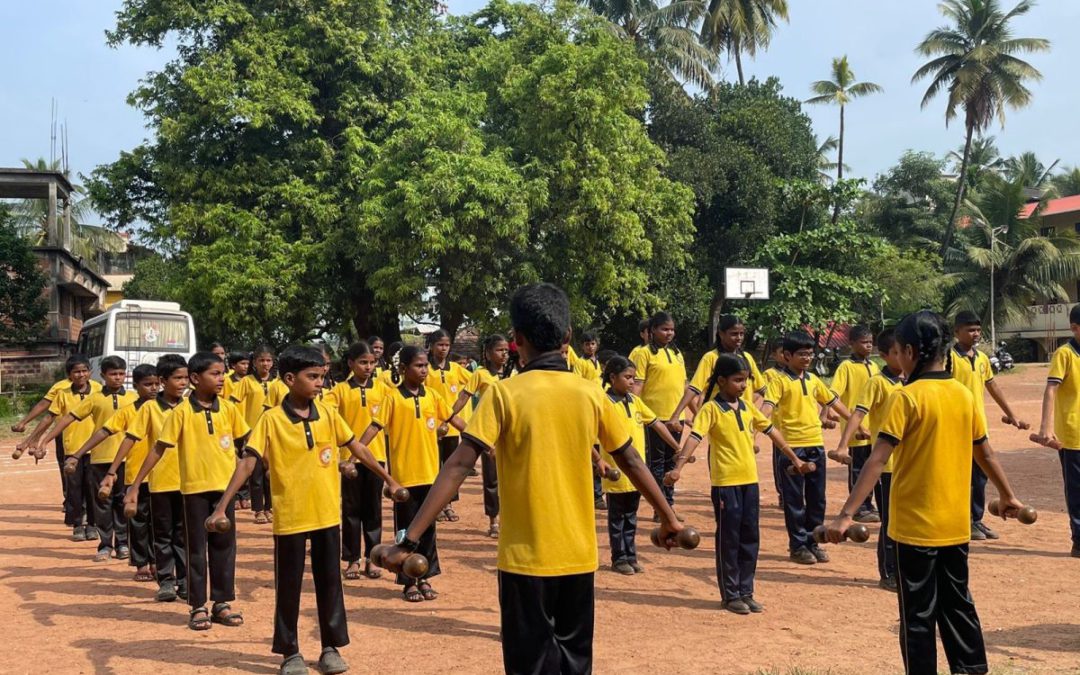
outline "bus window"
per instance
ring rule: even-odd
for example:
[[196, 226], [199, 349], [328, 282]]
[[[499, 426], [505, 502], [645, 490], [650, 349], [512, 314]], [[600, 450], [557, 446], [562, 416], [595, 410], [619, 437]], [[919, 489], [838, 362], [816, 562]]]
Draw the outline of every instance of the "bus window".
[[188, 352], [190, 343], [189, 326], [186, 317], [151, 314], [152, 313], [120, 313], [115, 320], [115, 350], [122, 351]]

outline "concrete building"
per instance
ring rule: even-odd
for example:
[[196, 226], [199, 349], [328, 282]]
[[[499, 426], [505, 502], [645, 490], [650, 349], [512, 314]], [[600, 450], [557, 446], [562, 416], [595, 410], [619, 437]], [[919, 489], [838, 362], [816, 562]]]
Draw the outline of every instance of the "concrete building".
[[30, 345], [0, 345], [0, 385], [6, 389], [15, 383], [30, 384], [52, 381], [64, 360], [75, 348], [83, 321], [102, 312], [109, 283], [90, 262], [72, 255], [71, 204], [74, 190], [67, 178], [60, 172], [40, 171], [21, 168], [0, 168], [0, 199], [39, 199], [47, 201], [46, 232], [44, 245], [33, 248], [48, 279], [45, 291], [48, 301], [47, 327], [43, 334]]
[[[1055, 349], [1071, 337], [1068, 318], [1070, 310], [1080, 299], [1080, 278], [1064, 284], [1069, 296], [1068, 302], [1036, 305], [1029, 307], [1029, 315], [1025, 321], [1008, 324], [998, 330], [999, 339], [1021, 338], [1032, 342], [1034, 358], [1045, 361]], [[1057, 232], [1071, 232], [1080, 234], [1080, 195], [1049, 200], [1041, 214], [1041, 234], [1048, 235]], [[1026, 206], [1022, 215], [1028, 218], [1034, 211], [1037, 205], [1033, 202]]]

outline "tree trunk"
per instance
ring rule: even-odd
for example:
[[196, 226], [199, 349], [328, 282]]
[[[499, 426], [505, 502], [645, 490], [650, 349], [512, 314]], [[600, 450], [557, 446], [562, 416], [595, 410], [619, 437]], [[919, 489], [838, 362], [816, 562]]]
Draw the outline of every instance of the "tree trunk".
[[951, 244], [956, 225], [955, 221], [964, 192], [966, 172], [969, 160], [970, 150], [973, 138], [974, 124], [969, 120], [966, 126], [966, 138], [960, 171], [957, 180], [957, 185], [955, 198], [946, 227], [939, 253], [943, 260]]
[[740, 86], [745, 86], [745, 81], [741, 57], [741, 46], [737, 40], [733, 44], [734, 56], [737, 70], [738, 78]]
[[[840, 106], [840, 125], [838, 145], [838, 166], [837, 187], [843, 179], [844, 153], [845, 119], [845, 109], [843, 105]], [[832, 224], [836, 224], [838, 220], [840, 207], [838, 199], [833, 209]]]
[[386, 312], [376, 306], [372, 292], [366, 289], [357, 289], [350, 298], [351, 320], [353, 326], [360, 338], [365, 340], [370, 336], [377, 335], [388, 343], [401, 340], [400, 322], [396, 313]]
[[724, 294], [718, 293], [714, 295], [710, 304], [709, 325], [709, 334], [706, 341], [710, 348], [715, 347], [715, 339], [719, 320], [724, 304]]

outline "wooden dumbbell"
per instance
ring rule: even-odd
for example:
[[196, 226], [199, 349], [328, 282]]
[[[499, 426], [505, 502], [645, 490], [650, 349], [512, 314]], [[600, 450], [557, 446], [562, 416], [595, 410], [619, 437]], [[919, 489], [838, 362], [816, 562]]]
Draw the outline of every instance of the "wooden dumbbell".
[[[1021, 524], [1029, 525], [1036, 522], [1038, 515], [1036, 509], [1030, 506], [1025, 506], [1018, 510], [1016, 518]], [[996, 499], [989, 503], [988, 509], [993, 516], [997, 517], [1001, 517], [1001, 507], [1000, 500]]]
[[125, 518], [130, 519], [134, 518], [137, 513], [138, 505], [137, 507], [137, 502], [125, 502], [124, 504], [123, 511]]
[[388, 485], [384, 485], [383, 492], [384, 497], [398, 503], [402, 503], [407, 502], [410, 498], [410, 494], [407, 488], [401, 487], [391, 493], [390, 489]]
[[221, 533], [227, 532], [232, 528], [232, 523], [226, 515], [216, 519], [211, 516], [204, 521], [205, 528], [208, 532]]
[[68, 475], [72, 475], [76, 473], [79, 462], [79, 460], [74, 457], [69, 457], [64, 460], [63, 470], [64, 474]]
[[344, 477], [351, 480], [358, 478], [358, 472], [355, 463], [346, 460], [339, 464], [339, 470]]
[[429, 562], [426, 557], [418, 553], [410, 553], [406, 554], [402, 551], [396, 555], [393, 546], [385, 544], [379, 544], [371, 549], [370, 558], [372, 564], [413, 579], [422, 579], [429, 569]]
[[844, 465], [851, 465], [852, 461], [850, 455], [844, 455], [840, 454], [837, 450], [829, 450], [827, 453], [827, 457], [832, 460]]
[[[692, 527], [685, 527], [675, 535], [674, 542], [680, 548], [687, 550], [692, 550], [696, 548], [700, 542], [700, 535], [696, 529]], [[664, 541], [661, 540], [662, 532], [660, 528], [656, 528], [651, 531], [650, 536], [651, 541], [655, 546], [666, 548]]]
[[[869, 538], [869, 530], [864, 524], [858, 523], [854, 523], [845, 530], [844, 535], [844, 539], [859, 543], [865, 543]], [[827, 528], [823, 525], [818, 525], [812, 532], [812, 537], [817, 544], [827, 543]]]
[[[789, 475], [793, 476], [802, 475], [806, 475], [800, 473], [796, 468], [794, 464], [789, 464], [785, 471]], [[806, 462], [811, 468], [809, 473], [813, 473], [816, 472], [816, 464], [810, 462]]]

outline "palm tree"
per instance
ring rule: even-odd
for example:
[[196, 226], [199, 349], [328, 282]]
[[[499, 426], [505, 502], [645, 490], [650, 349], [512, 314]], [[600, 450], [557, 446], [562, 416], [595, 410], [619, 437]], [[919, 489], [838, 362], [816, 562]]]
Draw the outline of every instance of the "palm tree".
[[681, 86], [681, 82], [689, 82], [704, 89], [709, 89], [714, 81], [712, 74], [717, 68], [717, 56], [699, 42], [696, 31], [692, 27], [699, 15], [697, 0], [676, 0], [662, 7], [653, 0], [581, 0], [584, 4], [597, 14], [606, 18], [616, 33], [622, 38], [631, 40], [649, 63], [663, 72], [668, 80]]
[[771, 41], [772, 33], [779, 20], [788, 21], [788, 0], [708, 0], [703, 3], [702, 22], [700, 33], [701, 43], [717, 54], [726, 52], [730, 60], [734, 60], [740, 85], [746, 85], [741, 56], [744, 51], [753, 58], [759, 48], [766, 49]]
[[[118, 234], [104, 227], [84, 224], [81, 220], [92, 213], [90, 203], [82, 186], [72, 183], [73, 195], [77, 195], [71, 202], [71, 215], [72, 255], [92, 261], [97, 261], [99, 252], [120, 252], [126, 249], [126, 242]], [[46, 201], [41, 199], [24, 199], [13, 205], [11, 221], [19, 234], [30, 242], [32, 246], [41, 246], [48, 243], [48, 206]], [[25, 158], [21, 160], [25, 168], [40, 171], [63, 172], [59, 160], [49, 162], [42, 158], [32, 162]]]
[[[832, 60], [832, 80], [820, 80], [811, 84], [811, 89], [816, 95], [805, 102], [812, 104], [832, 104], [840, 107], [840, 122], [838, 142], [837, 175], [837, 181], [842, 181], [844, 166], [845, 108], [853, 99], [884, 91], [880, 85], [870, 82], [857, 82], [846, 55]], [[839, 216], [839, 205], [833, 212], [833, 224]]]
[[[834, 181], [832, 173], [838, 171], [839, 163], [831, 159], [830, 154], [838, 149], [839, 141], [835, 136], [829, 136], [818, 146], [817, 153], [817, 164], [819, 181], [823, 184], [828, 184]], [[844, 165], [843, 169], [850, 171], [850, 166]]]
[[[974, 139], [971, 145], [968, 158], [966, 191], [977, 189], [986, 174], [991, 173], [1000, 173], [1004, 165], [1004, 159], [1000, 157], [994, 136], [980, 136]], [[963, 145], [958, 150], [950, 151], [947, 156], [958, 176], [963, 162]]]
[[1051, 174], [1061, 160], [1055, 160], [1048, 168], [1039, 160], [1033, 152], [1027, 151], [1018, 156], [1011, 157], [1003, 161], [1003, 173], [1009, 180], [1020, 183], [1026, 188], [1042, 189], [1049, 185]]
[[949, 262], [957, 282], [950, 293], [949, 312], [971, 309], [989, 321], [992, 315], [996, 321], [1023, 321], [1030, 305], [1044, 302], [1067, 301], [1069, 296], [1064, 284], [1080, 276], [1080, 241], [1071, 229], [1053, 231], [1046, 235], [1041, 232], [1038, 214], [1043, 204], [1028, 218], [1021, 218], [1021, 209], [1026, 203], [1025, 184], [992, 174], [975, 200], [965, 200], [965, 211], [971, 221], [970, 233], [973, 241], [961, 251], [951, 250]]
[[1067, 168], [1060, 174], [1051, 179], [1055, 194], [1060, 197], [1064, 197], [1076, 195], [1080, 195], [1080, 168], [1075, 167], [1071, 168]]
[[1007, 13], [1001, 10], [998, 0], [944, 0], [938, 7], [951, 24], [930, 31], [916, 49], [919, 54], [933, 58], [914, 73], [912, 83], [930, 77], [930, 84], [922, 100], [923, 109], [941, 91], [947, 91], [946, 125], [956, 117], [958, 110], [963, 109], [966, 138], [954, 201], [941, 245], [943, 258], [951, 244], [957, 215], [964, 192], [967, 165], [973, 136], [987, 127], [996, 116], [1003, 124], [1006, 106], [1016, 109], [1027, 105], [1033, 96], [1024, 82], [1041, 79], [1041, 73], [1016, 54], [1048, 51], [1051, 43], [1043, 38], [1014, 38], [1011, 26], [1012, 20], [1029, 12], [1035, 0], [1023, 0]]

